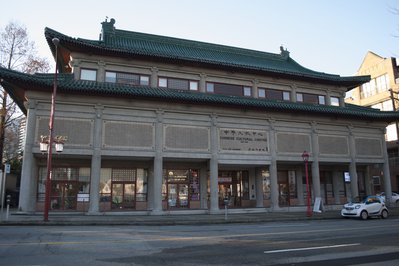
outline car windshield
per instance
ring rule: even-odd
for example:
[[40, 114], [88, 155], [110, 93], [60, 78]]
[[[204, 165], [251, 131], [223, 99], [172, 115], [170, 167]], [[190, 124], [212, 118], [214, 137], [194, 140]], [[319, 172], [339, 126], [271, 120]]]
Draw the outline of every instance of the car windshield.
[[366, 195], [366, 197], [362, 197], [358, 196], [353, 198], [352, 197], [351, 203], [364, 203], [366, 202], [368, 198]]

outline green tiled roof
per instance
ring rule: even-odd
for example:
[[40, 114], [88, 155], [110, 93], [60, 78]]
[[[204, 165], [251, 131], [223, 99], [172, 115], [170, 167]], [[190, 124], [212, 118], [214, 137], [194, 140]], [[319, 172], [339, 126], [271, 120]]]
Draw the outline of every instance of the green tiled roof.
[[[268, 112], [305, 113], [308, 115], [323, 116], [330, 116], [355, 119], [392, 122], [399, 120], [399, 112], [389, 112], [363, 107], [348, 104], [344, 107], [309, 104], [270, 100], [245, 97], [231, 96], [170, 89], [160, 88], [151, 88], [143, 86], [132, 86], [123, 84], [89, 81], [75, 80], [72, 74], [58, 74], [58, 92], [67, 94], [96, 95], [108, 97], [118, 97], [138, 99], [143, 99], [181, 103], [187, 103], [203, 105], [223, 106], [229, 108], [240, 108], [255, 109]], [[53, 84], [54, 74], [38, 74], [30, 75], [3, 68], [0, 68], [0, 73], [1, 85], [6, 89], [21, 108], [26, 113], [23, 103], [24, 100], [20, 92], [26, 90], [43, 90], [51, 93]]]
[[60, 45], [66, 48], [70, 51], [80, 51], [103, 55], [111, 55], [127, 57], [134, 57], [149, 58], [153, 60], [157, 60], [177, 62], [221, 68], [232, 68], [238, 71], [249, 71], [262, 74], [309, 80], [316, 80], [319, 82], [340, 85], [352, 88], [370, 80], [368, 76], [346, 77], [314, 71], [306, 68], [299, 64], [290, 57], [288, 51], [282, 49], [281, 54], [276, 54], [208, 43], [162, 36], [136, 32], [114, 29], [115, 20], [108, 22], [103, 22], [103, 28], [102, 39], [97, 41], [70, 37], [49, 28], [44, 29], [48, 44], [54, 53], [54, 46], [51, 40], [56, 36], [60, 41]]

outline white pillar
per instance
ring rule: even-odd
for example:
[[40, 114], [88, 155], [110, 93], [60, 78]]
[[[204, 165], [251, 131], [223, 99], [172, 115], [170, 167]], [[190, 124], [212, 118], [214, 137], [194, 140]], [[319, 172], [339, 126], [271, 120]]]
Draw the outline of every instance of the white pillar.
[[391, 202], [392, 194], [391, 179], [389, 165], [389, 160], [385, 139], [383, 134], [382, 136], [382, 150], [384, 159], [383, 168], [384, 188], [386, 195], [386, 202], [388, 202], [388, 204]]
[[100, 104], [95, 107], [94, 131], [93, 142], [93, 153], [91, 163], [91, 168], [90, 191], [90, 197], [89, 208], [88, 212], [94, 214], [99, 212], [99, 192], [100, 188], [101, 166], [101, 157], [102, 135], [102, 114], [103, 108]]
[[158, 86], [158, 69], [156, 67], [152, 67], [151, 70], [150, 82], [150, 86], [153, 88], [157, 88]]
[[211, 129], [211, 148], [210, 171], [210, 213], [216, 213], [219, 211], [218, 186], [218, 134], [217, 121], [217, 117], [214, 113], [211, 118], [211, 124], [212, 122]]
[[206, 209], [208, 208], [207, 181], [207, 176], [208, 178], [207, 171], [207, 167], [202, 166], [200, 170], [200, 206], [202, 209]]
[[349, 167], [350, 176], [351, 180], [350, 186], [351, 190], [351, 194], [350, 192], [352, 198], [357, 197], [359, 196], [358, 187], [357, 167], [356, 166], [356, 147], [354, 135], [352, 127], [348, 127], [349, 129], [349, 144], [351, 161]]
[[152, 214], [158, 214], [162, 213], [162, 189], [163, 167], [163, 158], [162, 154], [163, 140], [163, 110], [159, 110], [157, 113], [157, 120], [155, 128], [155, 149], [154, 164], [153, 187], [153, 193], [152, 191], [153, 201], [152, 199], [153, 205]]
[[312, 124], [312, 131], [311, 135], [312, 147], [312, 176], [313, 190], [313, 194], [314, 198], [317, 197], [321, 197], [320, 182], [319, 158], [319, 147], [317, 129], [316, 130], [317, 125], [314, 121]]
[[203, 73], [200, 74], [199, 90], [201, 92], [205, 93], [206, 91], [206, 81], [207, 75]]
[[272, 210], [276, 210], [280, 209], [279, 206], [279, 193], [277, 175], [277, 155], [275, 139], [275, 121], [272, 119], [269, 120], [270, 126], [270, 137], [269, 141], [270, 145], [271, 161], [270, 168], [270, 172], [271, 200], [271, 208]]
[[35, 208], [36, 201], [35, 192], [37, 188], [36, 181], [36, 174], [32, 174], [35, 168], [35, 160], [33, 154], [33, 147], [35, 143], [36, 121], [36, 101], [29, 101], [27, 108], [26, 132], [25, 146], [23, 156], [23, 163], [22, 167], [21, 180], [19, 200], [19, 210], [25, 212], [34, 212]]

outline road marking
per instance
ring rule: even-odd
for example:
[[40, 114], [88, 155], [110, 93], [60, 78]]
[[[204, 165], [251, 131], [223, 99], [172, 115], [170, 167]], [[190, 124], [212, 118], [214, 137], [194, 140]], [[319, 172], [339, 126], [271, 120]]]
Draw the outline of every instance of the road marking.
[[356, 246], [361, 244], [359, 243], [354, 243], [352, 244], [331, 245], [327, 246], [309, 247], [304, 248], [286, 249], [278, 250], [264, 251], [265, 254], [279, 253], [296, 251], [300, 251], [313, 250], [322, 249], [337, 248], [341, 247]]

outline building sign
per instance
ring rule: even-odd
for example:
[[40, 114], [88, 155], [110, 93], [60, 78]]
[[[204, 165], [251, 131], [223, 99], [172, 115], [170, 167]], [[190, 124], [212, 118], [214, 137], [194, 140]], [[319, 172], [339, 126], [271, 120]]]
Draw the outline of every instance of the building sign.
[[260, 153], [268, 152], [268, 136], [266, 131], [255, 130], [231, 129], [224, 128], [219, 130], [220, 144], [220, 150], [237, 151], [261, 152]]

